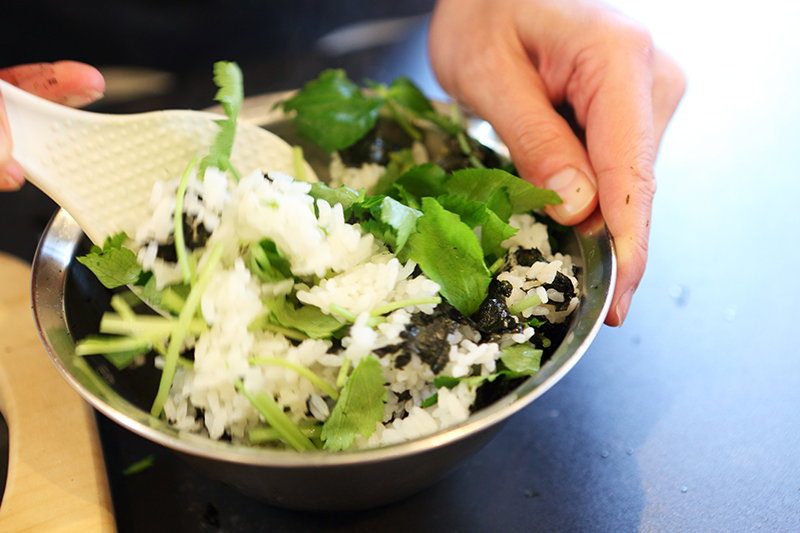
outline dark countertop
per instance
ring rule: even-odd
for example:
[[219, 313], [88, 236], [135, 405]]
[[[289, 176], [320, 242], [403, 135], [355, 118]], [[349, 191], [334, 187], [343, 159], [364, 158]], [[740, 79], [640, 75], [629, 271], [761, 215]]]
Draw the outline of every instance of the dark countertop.
[[[616, 3], [650, 27], [657, 42], [672, 52], [688, 73], [689, 91], [665, 138], [657, 169], [659, 189], [654, 207], [649, 264], [625, 325], [618, 329], [604, 328], [582, 360], [553, 388], [513, 418], [496, 439], [446, 480], [404, 501], [371, 511], [337, 514], [300, 513], [273, 508], [244, 497], [200, 475], [170, 453], [99, 417], [119, 531], [334, 532], [410, 531], [465, 532], [559, 532], [800, 531], [800, 355], [794, 339], [800, 288], [791, 278], [800, 260], [792, 229], [800, 193], [800, 149], [800, 103], [794, 94], [800, 83], [800, 36], [796, 31], [797, 9], [783, 3], [767, 16], [769, 1], [757, 11], [719, 13], [709, 0], [651, 5], [631, 1]], [[20, 193], [0, 196], [0, 248], [30, 260], [37, 237], [54, 206], [28, 186]], [[424, 28], [419, 28], [398, 46], [348, 56], [347, 70], [383, 81], [403, 72], [439, 96], [424, 62]], [[154, 453], [155, 466], [137, 475], [122, 477], [121, 468]], [[328, 61], [313, 57], [307, 70], [295, 70], [291, 82]], [[264, 84], [263, 92], [284, 88]]]

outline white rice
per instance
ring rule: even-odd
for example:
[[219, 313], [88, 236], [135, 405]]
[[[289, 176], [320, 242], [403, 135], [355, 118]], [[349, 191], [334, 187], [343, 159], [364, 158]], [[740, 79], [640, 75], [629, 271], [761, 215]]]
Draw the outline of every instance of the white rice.
[[[435, 303], [392, 311], [377, 327], [368, 325], [369, 311], [395, 301], [438, 295], [439, 285], [423, 275], [414, 276], [414, 262], [403, 264], [370, 234], [345, 221], [341, 205], [332, 206], [308, 195], [310, 185], [273, 171], [266, 180], [259, 171], [242, 178], [234, 189], [217, 169], [207, 169], [202, 181], [193, 175], [188, 184], [185, 204], [187, 212], [212, 234], [205, 249], [195, 251], [200, 269], [215, 242], [225, 243], [221, 265], [201, 299], [201, 312], [210, 327], [195, 341], [193, 369], [179, 368], [164, 410], [169, 421], [179, 429], [203, 434], [215, 440], [227, 435], [235, 442], [246, 441], [247, 431], [260, 423], [259, 413], [232, 385], [239, 378], [252, 393], [270, 392], [294, 422], [310, 417], [323, 423], [331, 413], [323, 392], [296, 372], [283, 366], [251, 364], [256, 356], [281, 359], [304, 366], [333, 386], [346, 358], [354, 365], [380, 348], [396, 346], [415, 312], [433, 314]], [[467, 420], [477, 390], [463, 381], [452, 389], [434, 387], [432, 368], [414, 353], [400, 366], [396, 354], [379, 357], [388, 393], [384, 419], [368, 439], [357, 437], [356, 447], [374, 447], [408, 441]], [[538, 248], [547, 260], [528, 267], [515, 264], [498, 278], [512, 285], [508, 306], [537, 294], [543, 302], [521, 313], [525, 317], [544, 317], [553, 322], [563, 321], [579, 302], [576, 295], [565, 312], [554, 309], [565, 297], [559, 291], [545, 288], [560, 271], [578, 288], [570, 257], [551, 253], [546, 227], [527, 215], [514, 215], [510, 223], [520, 231], [505, 243], [512, 252], [518, 248]], [[247, 327], [265, 311], [261, 299], [295, 292], [299, 301], [328, 312], [333, 303], [359, 316], [334, 354], [331, 341], [309, 339], [298, 344], [270, 331], [252, 331]], [[153, 271], [160, 287], [180, 280], [179, 268], [156, 257], [158, 245], [170, 239], [178, 179], [155, 184], [151, 200], [152, 217], [141, 225], [135, 236], [143, 268]], [[457, 377], [494, 373], [503, 346], [526, 342], [535, 334], [532, 326], [498, 340], [479, 345], [480, 334], [466, 326], [450, 334], [449, 361], [439, 375]], [[291, 262], [291, 273], [307, 282], [284, 281], [266, 284], [250, 272], [238, 254], [242, 246], [270, 238]], [[357, 177], [348, 174], [351, 186], [369, 188], [384, 170], [369, 167]], [[436, 393], [438, 401], [424, 409], [421, 404]]]

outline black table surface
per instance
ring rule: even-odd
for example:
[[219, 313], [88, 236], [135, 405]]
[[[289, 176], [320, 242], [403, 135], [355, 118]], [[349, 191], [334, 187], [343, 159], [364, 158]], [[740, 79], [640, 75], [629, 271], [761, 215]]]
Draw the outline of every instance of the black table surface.
[[[557, 385], [513, 418], [492, 442], [447, 479], [406, 500], [377, 509], [336, 514], [303, 513], [274, 508], [248, 498], [197, 473], [169, 452], [98, 416], [119, 531], [334, 532], [410, 531], [463, 532], [555, 532], [800, 531], [800, 359], [795, 338], [800, 290], [792, 277], [800, 260], [794, 228], [800, 191], [796, 175], [800, 166], [800, 103], [795, 95], [800, 77], [800, 38], [792, 27], [799, 19], [796, 8], [767, 1], [755, 11], [720, 13], [711, 2], [636, 3], [616, 2], [650, 27], [657, 42], [671, 51], [686, 70], [691, 85], [664, 141], [657, 169], [659, 189], [654, 207], [649, 265], [623, 328], [604, 328], [582, 360]], [[398, 45], [337, 58], [312, 57], [302, 66], [282, 64], [283, 85], [266, 82], [256, 88], [263, 92], [297, 86], [323, 66], [344, 66], [353, 74], [383, 81], [407, 73], [435, 97], [441, 95], [425, 62], [424, 24]], [[55, 206], [28, 185], [20, 193], [0, 195], [0, 249], [30, 260], [37, 240]], [[155, 465], [135, 476], [121, 476], [124, 467], [152, 453]]]

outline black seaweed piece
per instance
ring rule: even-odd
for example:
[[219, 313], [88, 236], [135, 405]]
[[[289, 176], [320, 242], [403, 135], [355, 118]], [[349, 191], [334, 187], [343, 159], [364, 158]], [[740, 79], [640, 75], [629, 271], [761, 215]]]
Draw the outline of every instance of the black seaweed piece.
[[495, 277], [489, 285], [488, 295], [479, 308], [470, 318], [482, 334], [482, 342], [492, 342], [485, 339], [489, 337], [495, 337], [507, 333], [520, 333], [524, 328], [509, 311], [505, 300], [511, 294], [513, 287], [506, 281], [498, 281]]
[[[395, 345], [389, 345], [379, 348], [372, 350], [378, 357], [383, 357], [390, 354], [395, 353], [403, 347], [400, 343]], [[330, 349], [328, 353], [337, 353], [335, 352], [330, 352]]]
[[547, 262], [540, 250], [536, 248], [519, 248], [514, 253], [515, 258], [518, 265], [529, 267], [538, 262]]
[[495, 402], [501, 398], [507, 395], [528, 378], [525, 376], [517, 378], [502, 378], [489, 382], [484, 382], [476, 391], [476, 398], [470, 410], [473, 413]]
[[409, 363], [411, 359], [411, 354], [407, 352], [402, 353], [395, 358], [394, 365], [396, 368], [401, 369]]
[[379, 118], [374, 127], [363, 137], [349, 147], [339, 151], [340, 158], [345, 166], [359, 168], [364, 164], [373, 163], [385, 166], [390, 162], [390, 153], [410, 148], [413, 143], [413, 139], [393, 119]]
[[430, 366], [434, 374], [438, 374], [449, 361], [450, 344], [446, 338], [462, 325], [472, 325], [470, 320], [445, 301], [436, 306], [433, 314], [417, 313], [412, 316], [411, 321], [405, 330], [400, 335], [404, 340], [403, 349], [416, 354], [426, 363]]
[[[469, 157], [465, 155], [456, 137], [448, 137], [444, 143], [441, 153], [431, 155], [435, 163], [440, 166], [448, 173], [453, 171], [465, 169], [474, 167]], [[475, 156], [486, 168], [505, 168], [505, 166], [496, 153], [492, 150], [471, 138], [468, 139]]]
[[546, 321], [541, 325], [534, 328], [535, 332], [533, 336], [529, 341], [535, 348], [543, 350], [541, 364], [544, 364], [552, 355], [565, 338], [569, 329], [569, 321], [554, 324]]
[[[185, 246], [190, 250], [205, 246], [211, 233], [206, 229], [205, 224], [198, 221], [196, 217], [190, 217], [184, 213], [182, 217]], [[157, 256], [167, 262], [177, 262], [177, 254], [174, 244], [174, 234], [170, 234], [166, 242], [158, 246]]]
[[574, 286], [571, 280], [565, 275], [558, 271], [557, 271], [552, 283], [544, 284], [543, 287], [547, 290], [554, 289], [564, 295], [564, 302], [549, 301], [553, 304], [556, 311], [562, 311], [568, 308], [570, 301], [576, 294]]

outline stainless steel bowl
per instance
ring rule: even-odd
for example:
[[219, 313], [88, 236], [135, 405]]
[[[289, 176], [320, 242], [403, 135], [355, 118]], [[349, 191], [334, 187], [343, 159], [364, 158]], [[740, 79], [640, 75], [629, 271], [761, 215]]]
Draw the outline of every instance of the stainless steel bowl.
[[[145, 400], [158, 379], [158, 371], [148, 367], [136, 372], [119, 373], [101, 357], [85, 358], [74, 356], [75, 340], [96, 330], [111, 295], [74, 258], [87, 252], [90, 243], [66, 211], [59, 211], [52, 219], [41, 240], [33, 263], [32, 296], [35, 319], [43, 343], [57, 368], [74, 389], [98, 411], [133, 432], [170, 449], [210, 477], [267, 502], [286, 507], [311, 510], [337, 510], [367, 508], [402, 499], [440, 480], [489, 442], [512, 416], [550, 388], [576, 364], [596, 335], [608, 310], [616, 276], [616, 263], [612, 241], [599, 213], [564, 235], [559, 247], [574, 257], [582, 290], [580, 305], [571, 322], [567, 336], [542, 369], [501, 400], [477, 412], [460, 425], [408, 443], [371, 450], [338, 453], [277, 451], [235, 445], [181, 432], [149, 414]], [[271, 108], [284, 95], [270, 95], [247, 100], [242, 117], [290, 138], [291, 130], [284, 118]], [[473, 120], [471, 131], [479, 140], [501, 152], [505, 149], [485, 122]], [[315, 159], [313, 149], [305, 154]]]

